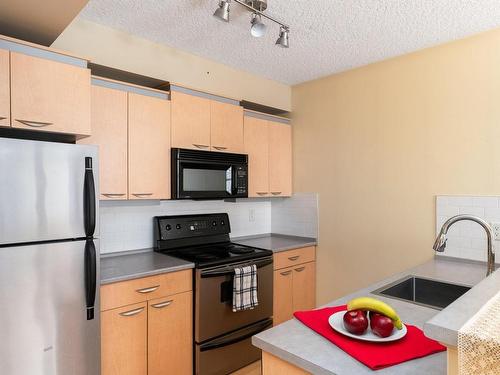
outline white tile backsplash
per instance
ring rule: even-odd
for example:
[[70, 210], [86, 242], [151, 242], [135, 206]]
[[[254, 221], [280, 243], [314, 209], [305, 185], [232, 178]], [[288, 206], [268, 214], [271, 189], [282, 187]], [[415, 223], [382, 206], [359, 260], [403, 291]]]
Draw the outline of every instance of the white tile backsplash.
[[271, 223], [272, 232], [290, 235], [315, 238], [318, 238], [318, 193], [297, 193], [289, 198], [280, 198], [272, 200], [272, 212]]
[[[468, 214], [480, 217], [489, 222], [500, 222], [500, 196], [436, 196], [436, 235], [438, 234], [443, 223], [449, 218], [458, 214]], [[486, 234], [483, 228], [476, 223], [466, 221], [462, 221], [454, 224], [450, 229], [447, 236], [448, 238], [447, 245], [444, 252], [439, 255], [482, 261], [487, 261], [487, 243]], [[500, 249], [500, 245], [499, 241], [493, 241], [494, 249]]]

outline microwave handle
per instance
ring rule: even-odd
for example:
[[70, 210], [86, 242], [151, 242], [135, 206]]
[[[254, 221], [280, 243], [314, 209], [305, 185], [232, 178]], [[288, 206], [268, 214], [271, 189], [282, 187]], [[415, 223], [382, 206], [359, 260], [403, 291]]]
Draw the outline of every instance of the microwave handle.
[[[234, 275], [234, 267], [223, 267], [204, 271], [201, 272], [201, 278], [219, 277], [222, 276]], [[252, 261], [250, 262], [241, 264], [241, 266], [245, 266], [255, 264], [259, 268], [272, 264], [273, 262], [272, 258], [269, 259]]]

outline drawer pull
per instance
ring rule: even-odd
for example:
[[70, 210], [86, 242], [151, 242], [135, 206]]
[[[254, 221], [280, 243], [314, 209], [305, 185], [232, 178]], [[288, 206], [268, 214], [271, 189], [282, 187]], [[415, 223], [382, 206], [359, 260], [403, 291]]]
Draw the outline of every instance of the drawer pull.
[[136, 315], [140, 313], [144, 310], [144, 307], [140, 307], [142, 308], [139, 308], [132, 310], [120, 313], [121, 316], [128, 317]]
[[296, 272], [302, 272], [305, 268], [305, 266], [302, 267], [298, 268], [295, 269]]
[[0, 116], [0, 120], [8, 119], [6, 118], [8, 117], [4, 117]]
[[293, 256], [288, 258], [290, 261], [294, 261], [298, 260], [300, 256], [298, 254], [297, 256]]
[[157, 285], [155, 286], [149, 287], [136, 290], [136, 292], [143, 294], [150, 293], [156, 291], [160, 286], [161, 285]]
[[210, 147], [208, 145], [198, 144], [193, 144], [193, 146], [194, 146], [201, 149], [208, 148]]
[[168, 306], [172, 304], [173, 300], [169, 300], [167, 301], [155, 304], [150, 305], [155, 308], [160, 309]]
[[272, 195], [279, 195], [283, 192], [271, 192]]
[[53, 123], [49, 122], [45, 122], [33, 121], [17, 119], [15, 120], [25, 125], [32, 127], [37, 127], [37, 128], [53, 125]]
[[257, 192], [258, 195], [266, 195], [269, 193], [265, 192]]
[[280, 272], [281, 275], [286, 276], [290, 275], [292, 272], [291, 270], [288, 271]]
[[152, 193], [132, 193], [134, 196], [139, 197], [147, 196], [151, 196], [154, 194]]
[[227, 147], [217, 146], [212, 146], [217, 150], [227, 150]]
[[101, 193], [102, 195], [110, 198], [115, 197], [119, 197], [127, 195], [124, 193]]

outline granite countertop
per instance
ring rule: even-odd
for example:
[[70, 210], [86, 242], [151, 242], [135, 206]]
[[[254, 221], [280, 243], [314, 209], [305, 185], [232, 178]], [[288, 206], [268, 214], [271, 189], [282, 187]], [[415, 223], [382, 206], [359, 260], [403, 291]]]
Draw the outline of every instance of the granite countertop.
[[[344, 352], [336, 346], [295, 319], [292, 319], [282, 324], [253, 336], [252, 341], [254, 345], [286, 361], [315, 374], [354, 374], [358, 375], [367, 374], [373, 374], [374, 372]], [[325, 306], [332, 306], [346, 304], [350, 299], [361, 296], [371, 296], [387, 302], [396, 309], [404, 322], [423, 328], [425, 323], [439, 314], [445, 313], [446, 309], [442, 311], [399, 300], [372, 294], [372, 292], [390, 283], [411, 275], [465, 285], [473, 286], [482, 283], [477, 287], [481, 289], [486, 272], [486, 265], [450, 259], [436, 258], [421, 265], [395, 275], [356, 292], [331, 302]], [[446, 374], [446, 353], [442, 352], [376, 371], [378, 375]], [[470, 298], [465, 294], [453, 304], [458, 306]], [[450, 315], [448, 325], [453, 326], [454, 317]]]
[[190, 262], [159, 253], [154, 252], [153, 249], [141, 249], [143, 250], [121, 252], [117, 253], [101, 255], [100, 266], [100, 275], [101, 285], [159, 274], [194, 268], [194, 264]]
[[276, 252], [284, 251], [292, 249], [310, 246], [315, 246], [317, 242], [316, 238], [303, 237], [279, 234], [270, 233], [266, 234], [231, 238], [232, 242], [248, 246], [269, 250]]

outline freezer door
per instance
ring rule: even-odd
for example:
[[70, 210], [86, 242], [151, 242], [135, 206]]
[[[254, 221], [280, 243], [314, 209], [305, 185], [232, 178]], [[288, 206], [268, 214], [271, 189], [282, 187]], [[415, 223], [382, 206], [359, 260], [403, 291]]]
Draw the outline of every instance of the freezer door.
[[[95, 275], [95, 281], [99, 281], [99, 242], [94, 240], [96, 257], [89, 259], [89, 254], [92, 250], [87, 241], [74, 241], [35, 245], [0, 248], [0, 374], [19, 375], [100, 375], [100, 367], [99, 288], [96, 288], [94, 301], [90, 300], [92, 289], [87, 275]], [[89, 302], [94, 302], [93, 318], [89, 319], [88, 307]], [[96, 261], [93, 271], [91, 262]]]
[[94, 235], [98, 236], [97, 215], [97, 200], [91, 196], [93, 191], [97, 197], [98, 156], [97, 147], [91, 146], [0, 138], [0, 171], [1, 175], [0, 194], [0, 245], [79, 238], [86, 237], [86, 232], [95, 227]]

